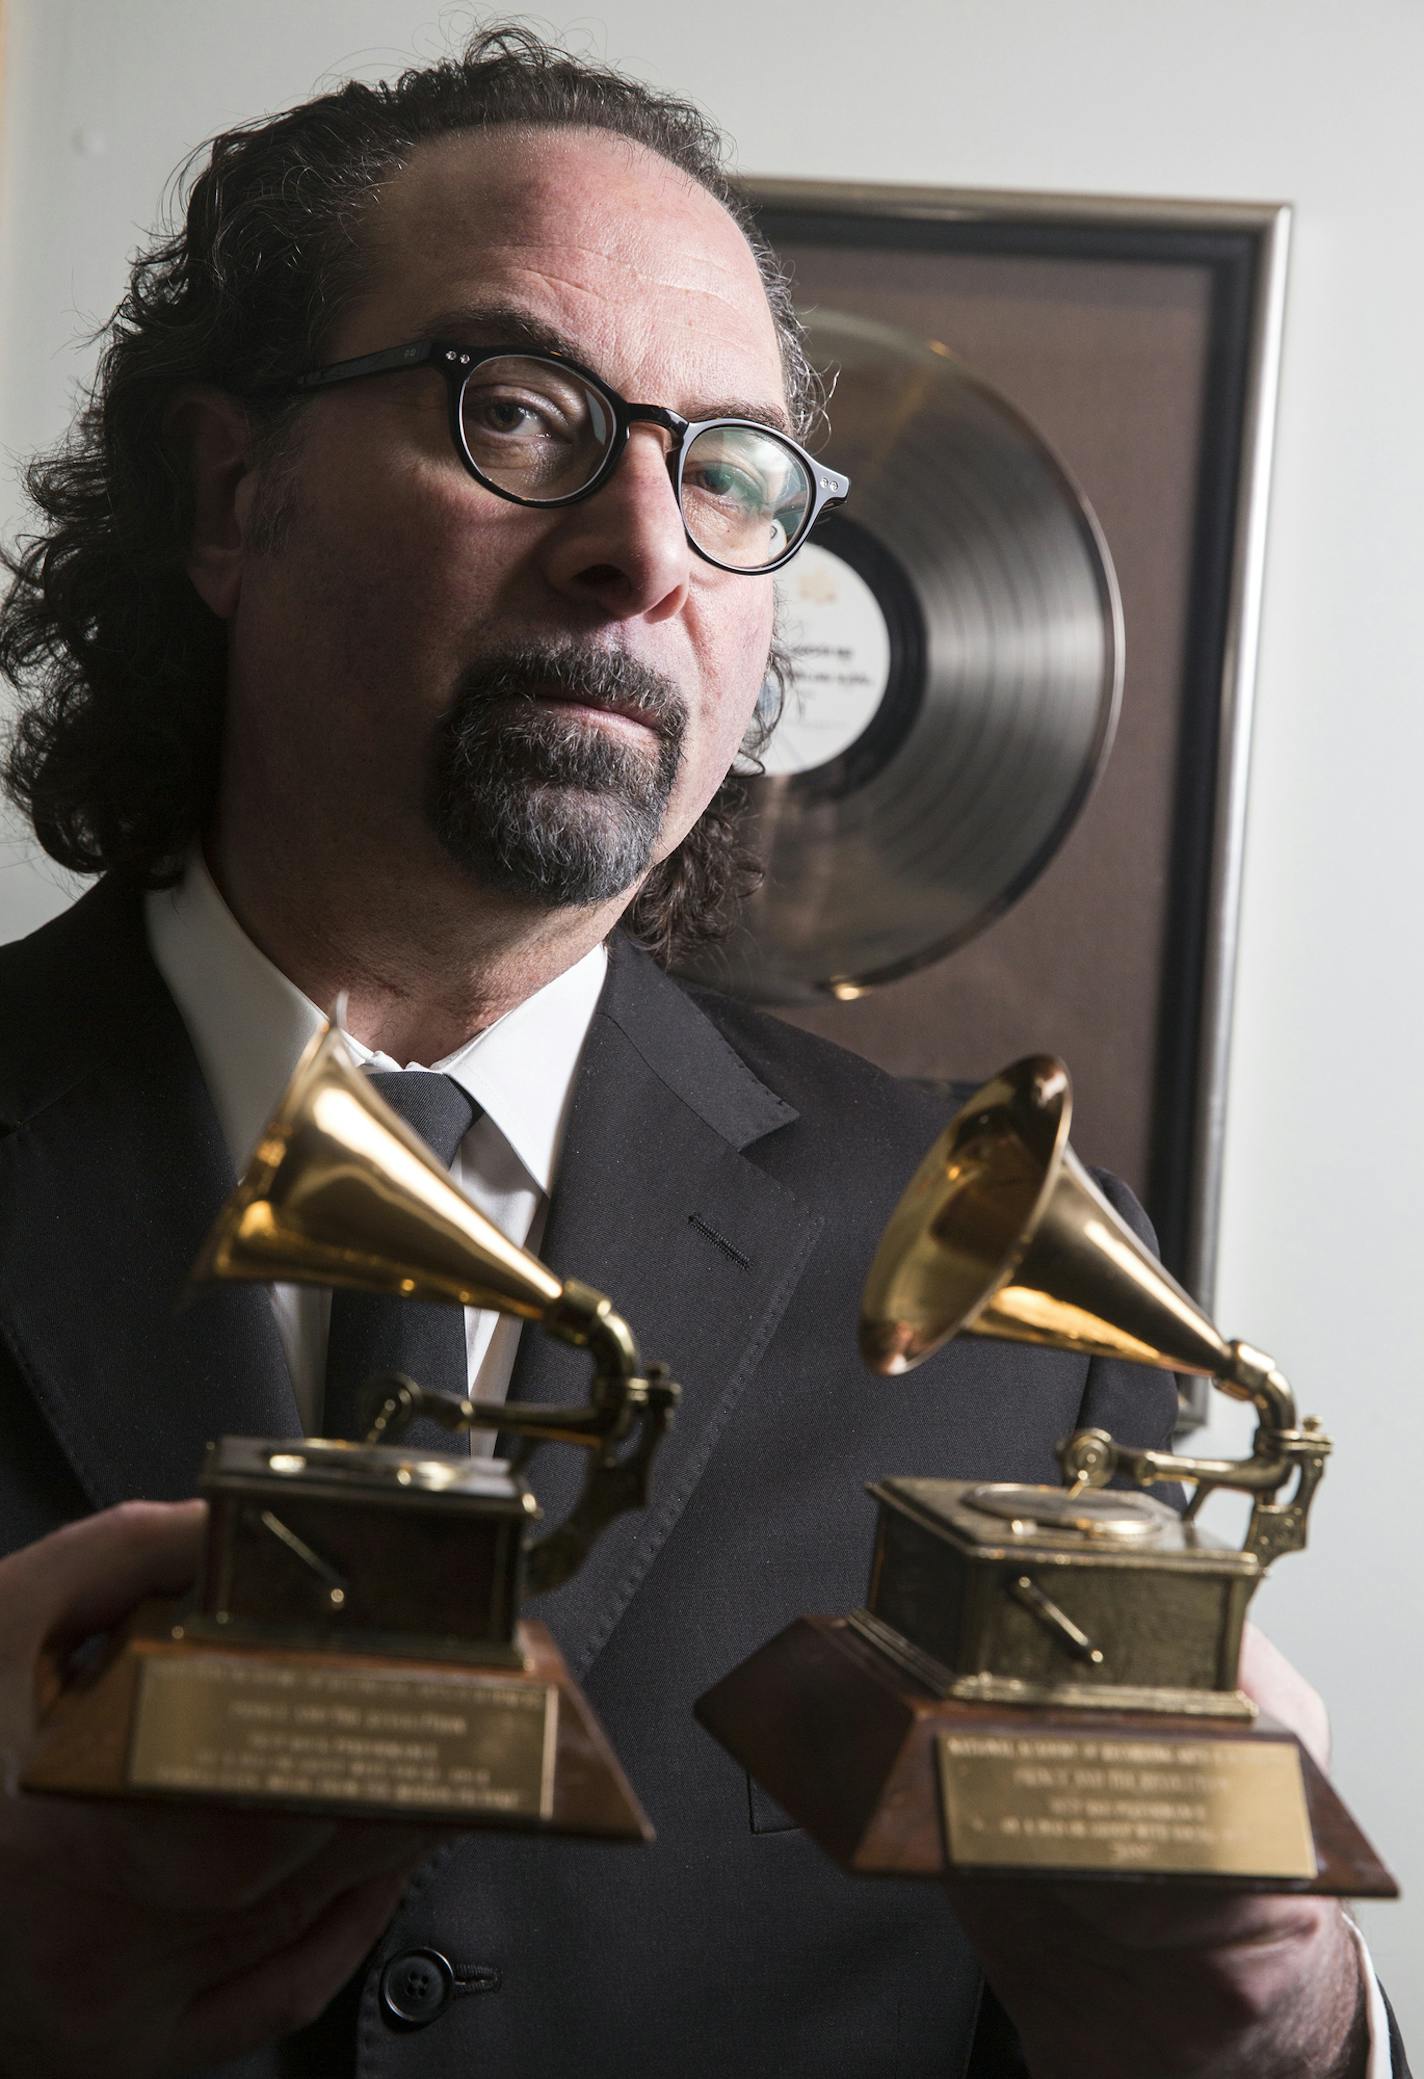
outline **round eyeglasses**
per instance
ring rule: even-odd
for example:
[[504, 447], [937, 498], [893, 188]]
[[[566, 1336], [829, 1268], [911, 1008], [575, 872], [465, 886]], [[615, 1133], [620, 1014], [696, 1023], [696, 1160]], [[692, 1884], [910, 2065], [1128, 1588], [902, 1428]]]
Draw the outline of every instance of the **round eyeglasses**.
[[666, 461], [689, 543], [701, 558], [723, 570], [764, 574], [783, 566], [803, 544], [815, 522], [849, 495], [849, 479], [821, 464], [789, 436], [756, 420], [725, 417], [693, 422], [666, 408], [628, 403], [590, 371], [560, 354], [499, 347], [473, 349], [442, 341], [423, 341], [323, 366], [296, 379], [295, 390], [308, 393], [340, 382], [424, 366], [436, 367], [447, 379], [452, 439], [462, 463], [485, 488], [520, 505], [558, 508], [591, 496], [613, 475], [633, 424], [651, 423], [671, 435]]

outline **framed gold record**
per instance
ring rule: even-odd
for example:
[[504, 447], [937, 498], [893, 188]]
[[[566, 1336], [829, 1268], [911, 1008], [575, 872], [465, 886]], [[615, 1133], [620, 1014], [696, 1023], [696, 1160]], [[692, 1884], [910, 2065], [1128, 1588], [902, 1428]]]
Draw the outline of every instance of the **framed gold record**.
[[1288, 231], [1284, 206], [1002, 194], [770, 181], [750, 188], [761, 227], [792, 271], [795, 296], [832, 387], [824, 454], [853, 478], [851, 497], [785, 574], [778, 617], [794, 670], [784, 727], [749, 784], [750, 830], [768, 873], [736, 936], [696, 971], [903, 1074], [976, 1084], [996, 1061], [1047, 1049], [1073, 1062], [1084, 1150], [1123, 1175], [1148, 1205], [1169, 1267], [1210, 1306], [1252, 683]]
[[1123, 618], [1112, 561], [1091, 507], [1047, 442], [1022, 415], [938, 341], [824, 308], [812, 314], [807, 340], [814, 363], [835, 370], [834, 450], [854, 483], [853, 509], [834, 513], [778, 581], [779, 636], [791, 668], [783, 709], [752, 792], [751, 825], [766, 871], [735, 940], [718, 956], [726, 984], [754, 1001], [800, 1006], [867, 990], [940, 960], [993, 922], [1047, 867], [1080, 811], [1111, 745], [1123, 678]]

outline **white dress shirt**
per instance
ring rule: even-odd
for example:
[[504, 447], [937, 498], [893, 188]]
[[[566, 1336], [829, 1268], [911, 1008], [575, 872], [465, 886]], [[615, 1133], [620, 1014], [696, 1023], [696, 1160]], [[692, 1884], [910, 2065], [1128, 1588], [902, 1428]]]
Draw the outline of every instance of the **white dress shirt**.
[[[426, 1067], [453, 1077], [481, 1107], [452, 1164], [453, 1179], [507, 1236], [537, 1252], [552, 1192], [578, 1064], [606, 972], [607, 957], [601, 945], [448, 1057], [433, 1063], [399, 1063], [346, 1037], [356, 1060], [382, 1070]], [[303, 1050], [326, 1016], [255, 946], [224, 903], [199, 852], [194, 852], [177, 887], [148, 893], [145, 920], [153, 957], [184, 1019], [234, 1163], [242, 1171]], [[330, 1295], [323, 1287], [274, 1286], [273, 1302], [305, 1431], [319, 1434]], [[466, 1309], [470, 1388], [483, 1399], [502, 1400], [506, 1394], [522, 1323], [486, 1310]], [[474, 1440], [476, 1450], [493, 1442], [488, 1436]]]

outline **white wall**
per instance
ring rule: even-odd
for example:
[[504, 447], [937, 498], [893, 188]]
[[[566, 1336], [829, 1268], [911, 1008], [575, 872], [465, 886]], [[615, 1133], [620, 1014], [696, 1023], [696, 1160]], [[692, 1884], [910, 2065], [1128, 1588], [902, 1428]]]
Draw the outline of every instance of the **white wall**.
[[[597, 12], [552, 17], [619, 64], [698, 95], [731, 130], [746, 170], [814, 177], [1293, 201], [1297, 214], [1259, 690], [1224, 1209], [1221, 1325], [1272, 1350], [1338, 1439], [1311, 1554], [1283, 1562], [1260, 1599], [1264, 1620], [1333, 1704], [1340, 1786], [1412, 1894], [1407, 1903], [1364, 1913], [1373, 1947], [1421, 2054], [1424, 1819], [1416, 1712], [1424, 1718], [1424, 1594], [1420, 1590], [1418, 1384], [1424, 1369], [1418, 1194], [1424, 1173], [1424, 1109], [1414, 1106], [1409, 1065], [1424, 1017], [1418, 938], [1424, 679], [1419, 598], [1424, 554], [1422, 226], [1424, 11], [1401, 0], [879, 0], [869, 9], [834, 0], [718, 0], [716, 7], [610, 0]], [[88, 356], [73, 340], [117, 298], [124, 261], [184, 150], [219, 126], [303, 96], [327, 76], [379, 73], [459, 32], [472, 10], [397, 0], [11, 0], [0, 256], [0, 449], [23, 453], [59, 431]], [[16, 840], [0, 845], [0, 935], [8, 936], [64, 899]]]

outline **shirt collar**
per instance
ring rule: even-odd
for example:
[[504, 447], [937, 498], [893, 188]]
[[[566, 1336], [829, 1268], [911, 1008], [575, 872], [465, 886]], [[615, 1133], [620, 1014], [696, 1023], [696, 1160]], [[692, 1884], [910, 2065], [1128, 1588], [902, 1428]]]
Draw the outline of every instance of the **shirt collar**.
[[[188, 1029], [233, 1158], [239, 1170], [252, 1151], [304, 1048], [326, 1017], [251, 941], [223, 900], [199, 851], [192, 852], [178, 886], [148, 893], [144, 915], [152, 954]], [[606, 972], [607, 955], [600, 945], [449, 1056], [428, 1066], [458, 1081], [500, 1130], [539, 1190], [551, 1193], [577, 1067]], [[383, 1068], [427, 1064], [399, 1064], [346, 1036], [356, 1060]]]

